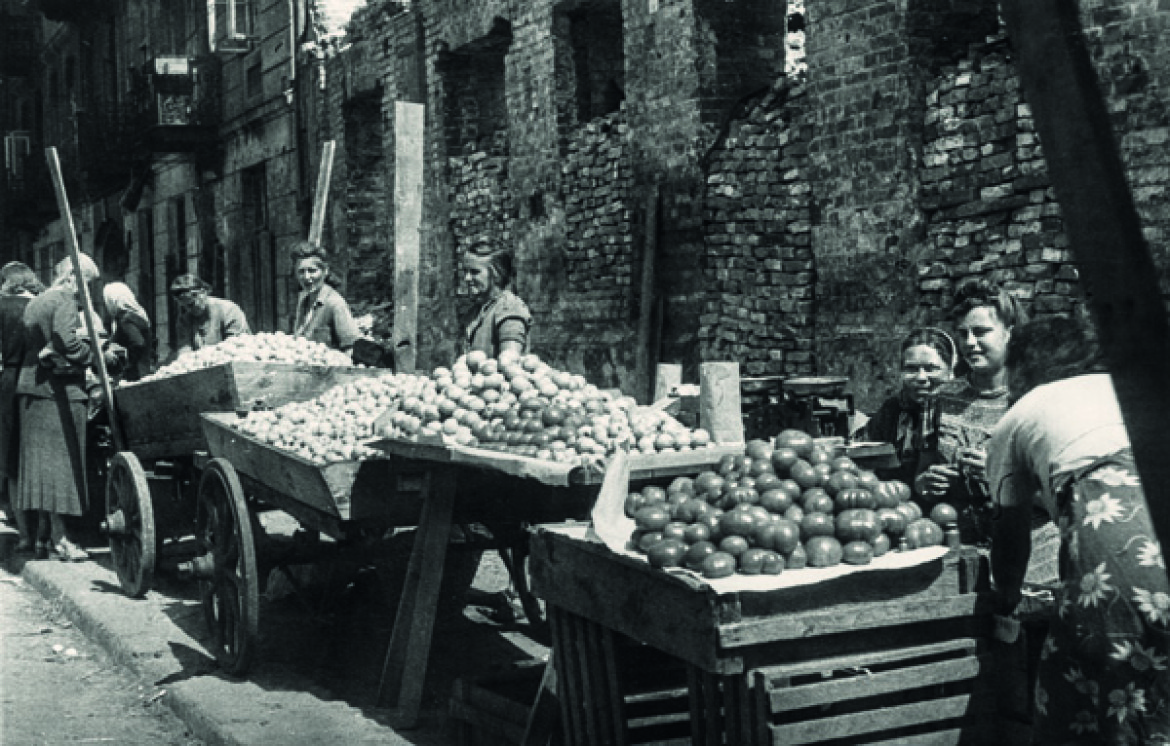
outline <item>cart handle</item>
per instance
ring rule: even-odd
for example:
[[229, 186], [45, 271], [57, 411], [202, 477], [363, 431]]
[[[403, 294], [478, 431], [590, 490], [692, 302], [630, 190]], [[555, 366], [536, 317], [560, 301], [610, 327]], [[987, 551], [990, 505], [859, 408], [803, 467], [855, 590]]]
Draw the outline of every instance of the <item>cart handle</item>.
[[101, 341], [97, 334], [96, 319], [88, 286], [84, 278], [77, 239], [70, 206], [64, 184], [56, 147], [48, 147], [45, 151], [51, 173], [59, 209], [65, 228], [65, 238], [72, 260], [88, 334], [95, 353], [98, 374], [108, 408], [112, 438], [116, 449], [120, 451], [125, 450], [116, 414], [112, 387], [107, 371], [102, 353]]

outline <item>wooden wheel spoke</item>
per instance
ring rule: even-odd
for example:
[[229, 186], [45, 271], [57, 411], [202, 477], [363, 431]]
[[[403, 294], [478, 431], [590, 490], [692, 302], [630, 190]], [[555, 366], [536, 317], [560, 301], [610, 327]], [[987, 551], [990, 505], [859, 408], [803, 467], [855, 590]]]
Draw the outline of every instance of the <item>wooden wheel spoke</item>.
[[120, 582], [126, 593], [133, 597], [141, 597], [152, 585], [155, 560], [155, 527], [149, 485], [141, 466], [134, 454], [127, 452], [117, 452], [111, 460], [106, 483], [106, 516], [117, 516], [117, 520], [111, 520], [109, 539], [112, 560]]

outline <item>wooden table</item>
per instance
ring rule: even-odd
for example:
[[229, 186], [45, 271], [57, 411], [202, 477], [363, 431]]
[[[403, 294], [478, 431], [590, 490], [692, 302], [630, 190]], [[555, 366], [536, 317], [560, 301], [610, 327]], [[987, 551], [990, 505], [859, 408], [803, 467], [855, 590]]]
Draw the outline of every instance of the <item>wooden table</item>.
[[815, 585], [758, 593], [717, 594], [701, 581], [653, 570], [641, 559], [619, 555], [571, 530], [538, 530], [533, 537], [531, 568], [534, 590], [547, 601], [564, 731], [569, 744], [632, 744], [625, 662], [637, 650], [656, 650], [663, 664], [681, 662], [687, 672], [689, 732], [675, 735], [683, 742], [703, 744], [782, 744], [870, 736], [883, 743], [955, 743], [974, 737], [991, 737], [1001, 706], [995, 692], [1007, 682], [991, 681], [991, 612], [986, 561], [967, 546], [919, 567], [894, 571], [866, 571]]
[[[493, 452], [449, 448], [443, 445], [414, 443], [387, 439], [372, 444], [391, 457], [422, 471], [421, 513], [384, 667], [377, 703], [395, 708], [397, 727], [414, 727], [420, 710], [447, 549], [453, 525], [461, 522], [538, 523], [588, 517], [604, 474], [586, 469], [550, 469], [549, 464]], [[742, 445], [649, 456], [631, 458], [631, 480], [661, 479], [695, 472], [715, 465], [724, 454], [742, 451]], [[526, 591], [523, 567], [516, 567], [512, 577], [519, 590]], [[353, 504], [354, 513], [369, 517], [378, 507]]]

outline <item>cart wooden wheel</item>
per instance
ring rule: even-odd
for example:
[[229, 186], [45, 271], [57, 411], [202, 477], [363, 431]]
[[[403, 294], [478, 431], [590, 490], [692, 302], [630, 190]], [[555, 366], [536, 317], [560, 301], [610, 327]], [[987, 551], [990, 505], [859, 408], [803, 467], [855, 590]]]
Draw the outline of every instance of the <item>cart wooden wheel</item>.
[[242, 676], [250, 666], [257, 647], [259, 607], [259, 580], [250, 514], [236, 470], [227, 459], [217, 458], [210, 461], [203, 473], [199, 486], [196, 537], [201, 553], [191, 564], [199, 584], [205, 617], [212, 636], [212, 648], [220, 667], [231, 676]]
[[121, 586], [127, 595], [133, 598], [141, 597], [151, 588], [155, 569], [157, 545], [153, 509], [149, 487], [144, 471], [137, 457], [132, 452], [117, 452], [111, 460], [108, 471], [105, 495], [105, 528], [110, 548], [112, 561]]

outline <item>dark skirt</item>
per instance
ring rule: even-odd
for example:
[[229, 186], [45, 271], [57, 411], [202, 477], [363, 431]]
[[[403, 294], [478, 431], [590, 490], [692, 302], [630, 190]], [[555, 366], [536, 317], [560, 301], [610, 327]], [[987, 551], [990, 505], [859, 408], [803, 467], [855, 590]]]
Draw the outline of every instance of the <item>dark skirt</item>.
[[20, 395], [18, 401], [21, 429], [18, 486], [12, 503], [16, 509], [45, 511], [64, 515], [81, 516], [86, 504], [85, 433], [87, 406], [86, 401], [71, 401], [62, 396], [50, 399]]
[[1127, 450], [1104, 458], [1071, 476], [1058, 492], [1061, 584], [1057, 596], [1057, 611], [1041, 654], [1037, 683], [1034, 743], [1086, 742], [1108, 744], [1143, 744], [1170, 743], [1170, 583], [1131, 453]]
[[0, 370], [0, 479], [17, 476], [17, 470], [19, 454], [19, 422], [16, 389], [20, 371], [19, 367], [10, 367]]

